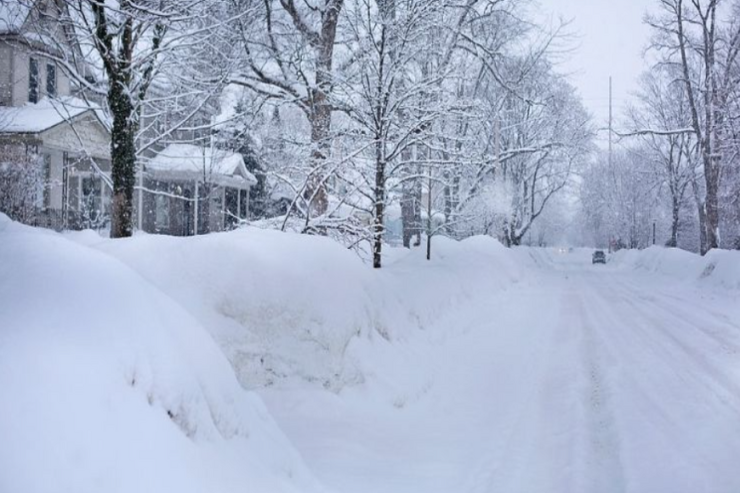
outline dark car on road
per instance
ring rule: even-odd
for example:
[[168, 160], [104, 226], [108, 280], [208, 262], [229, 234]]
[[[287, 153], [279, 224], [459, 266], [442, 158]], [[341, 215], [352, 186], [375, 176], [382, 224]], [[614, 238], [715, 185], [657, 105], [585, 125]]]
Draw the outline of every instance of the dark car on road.
[[600, 250], [596, 250], [593, 254], [592, 259], [592, 264], [596, 264], [598, 263], [605, 264], [606, 262], [606, 256], [604, 251]]

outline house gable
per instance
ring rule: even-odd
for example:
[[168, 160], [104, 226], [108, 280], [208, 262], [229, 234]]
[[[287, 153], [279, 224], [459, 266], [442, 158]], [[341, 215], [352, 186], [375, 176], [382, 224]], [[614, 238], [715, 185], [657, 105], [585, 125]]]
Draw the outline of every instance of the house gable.
[[70, 120], [50, 128], [40, 133], [41, 140], [45, 146], [70, 151], [77, 153], [81, 151], [86, 154], [98, 159], [110, 160], [110, 135], [105, 127], [97, 117], [94, 111], [90, 110]]
[[0, 105], [19, 106], [30, 101], [38, 100], [45, 96], [66, 96], [71, 94], [72, 89], [69, 77], [61, 67], [53, 61], [52, 56], [60, 50], [74, 50], [59, 20], [64, 4], [53, 0], [36, 0], [31, 8], [28, 3], [17, 0], [2, 0], [0, 11], [0, 75]]

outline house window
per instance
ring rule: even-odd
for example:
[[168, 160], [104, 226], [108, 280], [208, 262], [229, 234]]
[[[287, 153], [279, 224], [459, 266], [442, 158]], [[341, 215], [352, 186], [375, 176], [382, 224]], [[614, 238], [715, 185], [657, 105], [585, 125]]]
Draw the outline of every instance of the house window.
[[46, 67], [47, 74], [46, 85], [46, 90], [47, 96], [51, 97], [55, 97], [57, 94], [57, 84], [56, 69], [55, 65], [51, 64], [47, 64]]
[[28, 98], [29, 102], [33, 103], [37, 103], [39, 99], [39, 65], [38, 60], [34, 58], [30, 58], [29, 67], [29, 91]]

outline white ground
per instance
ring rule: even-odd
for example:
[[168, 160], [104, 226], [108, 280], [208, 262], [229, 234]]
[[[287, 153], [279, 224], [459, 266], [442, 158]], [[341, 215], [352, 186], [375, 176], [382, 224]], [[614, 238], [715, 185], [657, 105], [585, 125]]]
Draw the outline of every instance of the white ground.
[[[502, 295], [478, 298], [452, 319], [439, 320], [439, 330], [455, 334], [403, 362], [411, 368], [427, 367], [430, 381], [422, 397], [402, 409], [377, 410], [363, 393], [350, 391], [332, 399], [321, 393], [263, 392], [273, 414], [319, 478], [339, 491], [364, 492], [673, 492], [740, 492], [740, 298], [737, 293], [676, 287], [677, 280], [613, 266], [590, 266], [588, 253], [549, 255], [536, 252], [539, 267], [533, 280]], [[402, 367], [386, 368], [387, 373], [406, 371]]]
[[591, 266], [589, 251], [507, 250], [489, 238], [476, 238], [459, 243], [437, 239], [431, 264], [417, 251], [390, 250], [386, 270], [375, 272], [332, 241], [251, 229], [188, 239], [147, 236], [112, 242], [89, 232], [64, 236], [20, 226], [0, 218], [0, 492], [44, 492], [326, 491], [354, 493], [373, 492], [738, 493], [740, 481], [740, 253], [722, 252], [703, 257], [661, 249], [616, 254], [606, 266]]

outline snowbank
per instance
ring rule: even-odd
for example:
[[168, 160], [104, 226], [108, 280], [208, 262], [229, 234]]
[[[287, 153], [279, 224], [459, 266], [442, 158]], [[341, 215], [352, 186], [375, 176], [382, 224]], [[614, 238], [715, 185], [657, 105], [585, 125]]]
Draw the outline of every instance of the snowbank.
[[[89, 492], [318, 491], [322, 490], [270, 416], [259, 397], [242, 389], [222, 352], [196, 319], [124, 264], [103, 253], [71, 241], [58, 234], [17, 225], [0, 214], [0, 388], [4, 389], [0, 406], [0, 492]], [[147, 237], [133, 241], [146, 245]]]
[[443, 339], [462, 329], [454, 320], [442, 321], [472, 301], [497, 294], [523, 278], [523, 262], [513, 260], [512, 253], [490, 238], [474, 238], [460, 242], [435, 237], [432, 262], [426, 261], [423, 250], [390, 249], [384, 270], [375, 272], [352, 252], [328, 239], [252, 228], [191, 238], [142, 235], [114, 242], [90, 231], [62, 234], [22, 226], [0, 215], [0, 386], [6, 391], [0, 407], [0, 491], [278, 491], [317, 491], [321, 488], [267, 412], [260, 398], [242, 388], [327, 388], [334, 391], [358, 385], [370, 376], [389, 407], [404, 405], [425, 391], [428, 375], [423, 371], [387, 372], [382, 368], [402, 368], [415, 347], [413, 338]]
[[654, 246], [644, 250], [623, 250], [611, 255], [610, 262], [619, 267], [633, 269], [671, 277], [677, 281], [689, 283], [699, 283], [703, 286], [724, 289], [740, 290], [740, 251], [712, 250], [705, 257], [679, 249]]
[[388, 341], [402, 341], [448, 313], [450, 306], [464, 304], [478, 296], [490, 296], [522, 278], [521, 262], [514, 262], [510, 251], [491, 238], [479, 237], [457, 242], [443, 238], [434, 238], [432, 262], [426, 262], [424, 249], [389, 249], [384, 270], [374, 271], [353, 253], [330, 239], [254, 228], [245, 228], [236, 231], [189, 238], [142, 235], [127, 240], [109, 241], [89, 232], [71, 235], [76, 241], [91, 245], [123, 261], [182, 305], [213, 334], [230, 359], [242, 384], [248, 388], [260, 388], [278, 383], [282, 385], [301, 385], [306, 381], [334, 390], [364, 381], [365, 373], [352, 353], [355, 340], [370, 341], [380, 347]]

